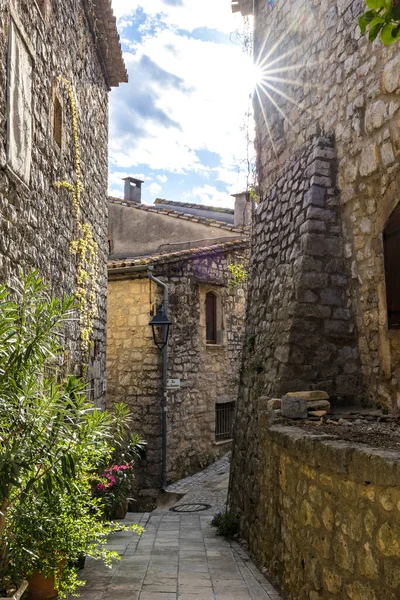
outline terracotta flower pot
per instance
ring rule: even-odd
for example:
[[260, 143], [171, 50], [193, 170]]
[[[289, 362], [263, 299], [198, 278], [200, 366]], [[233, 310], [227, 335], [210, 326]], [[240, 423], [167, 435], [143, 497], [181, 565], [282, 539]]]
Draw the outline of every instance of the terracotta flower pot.
[[0, 600], [20, 600], [23, 594], [28, 586], [28, 582], [24, 580], [20, 582], [19, 586], [16, 592], [11, 596], [4, 597], [0, 597]]
[[128, 509], [128, 502], [127, 500], [125, 504], [121, 504], [116, 507], [114, 507], [113, 514], [112, 518], [116, 520], [121, 520], [125, 519]]
[[29, 583], [28, 590], [27, 600], [56, 600], [58, 597], [58, 593], [55, 589], [55, 580], [54, 576], [47, 577], [42, 573], [36, 570], [29, 579]]

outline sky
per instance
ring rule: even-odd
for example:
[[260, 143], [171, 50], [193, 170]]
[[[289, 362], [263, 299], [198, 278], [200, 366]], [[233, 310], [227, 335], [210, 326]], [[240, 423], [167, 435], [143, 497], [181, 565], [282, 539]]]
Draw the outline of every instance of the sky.
[[252, 89], [252, 59], [245, 51], [239, 39], [244, 30], [244, 18], [239, 14], [231, 14], [231, 0], [112, 0], [114, 12], [117, 18], [125, 60], [129, 75], [129, 83], [112, 90], [110, 107], [109, 194], [116, 197], [123, 197], [123, 177], [130, 176], [143, 180], [142, 202], [152, 204], [157, 197], [177, 201], [199, 203], [223, 207], [233, 206], [233, 199], [230, 194], [245, 190], [248, 172], [247, 155], [253, 149], [247, 142], [249, 99]]

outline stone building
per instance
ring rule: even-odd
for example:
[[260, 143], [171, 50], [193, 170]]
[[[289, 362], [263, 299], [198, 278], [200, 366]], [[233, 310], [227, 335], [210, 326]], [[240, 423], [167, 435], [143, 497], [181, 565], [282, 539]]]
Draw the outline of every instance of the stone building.
[[[79, 256], [71, 254], [71, 242], [79, 240], [79, 223], [93, 236], [97, 249], [94, 297], [97, 313], [95, 318], [88, 376], [93, 398], [100, 403], [105, 402], [105, 362], [107, 215], [106, 201], [108, 161], [108, 93], [111, 87], [128, 80], [110, 0], [96, 0], [90, 3], [72, 0], [0, 0], [0, 203], [1, 225], [0, 248], [0, 280], [5, 281], [22, 272], [38, 269], [46, 281], [50, 283], [53, 294], [74, 293], [77, 288], [77, 271]], [[77, 219], [70, 190], [54, 187], [57, 181], [64, 180], [75, 185], [77, 180], [76, 155], [72, 129], [73, 119], [68, 92], [69, 84], [76, 104], [83, 191], [79, 200], [80, 215]], [[82, 359], [82, 343], [79, 325], [75, 324], [68, 329], [65, 356], [68, 369], [80, 374]]]
[[309, 2], [305, 0], [237, 0], [233, 10], [255, 15], [254, 56], [263, 76], [254, 99], [260, 199], [254, 222], [249, 282], [249, 305], [230, 487], [230, 506], [240, 515], [241, 531], [258, 560], [267, 568], [290, 600], [384, 600], [400, 597], [399, 513], [385, 499], [399, 497], [397, 470], [400, 454], [336, 440], [315, 430], [310, 434], [298, 429], [272, 424], [267, 399], [302, 390], [326, 390], [335, 404], [359, 402], [388, 409], [400, 409], [399, 254], [399, 233], [400, 134], [399, 119], [400, 65], [398, 46], [386, 48], [378, 41], [372, 45], [359, 31], [357, 19], [366, 8], [362, 0], [328, 0]]
[[[128, 190], [125, 200], [109, 199], [109, 240], [111, 253], [108, 268], [109, 280], [107, 358], [108, 402], [125, 401], [131, 407], [135, 428], [148, 443], [146, 458], [140, 463], [135, 496], [141, 506], [155, 500], [162, 485], [162, 459], [163, 353], [155, 346], [149, 322], [162, 300], [162, 289], [147, 276], [149, 267], [153, 268], [152, 274], [167, 284], [169, 293], [168, 316], [172, 324], [169, 338], [167, 379], [172, 380], [167, 391], [166, 479], [169, 483], [197, 471], [228, 451], [231, 444], [233, 419], [238, 388], [238, 374], [241, 355], [245, 303], [244, 283], [235, 286], [228, 265], [246, 265], [248, 258], [248, 241], [243, 219], [250, 203], [244, 194], [236, 197], [236, 218], [234, 210], [160, 200], [150, 207], [140, 203], [140, 194], [130, 199]], [[136, 188], [142, 183], [130, 179], [128, 185]]]

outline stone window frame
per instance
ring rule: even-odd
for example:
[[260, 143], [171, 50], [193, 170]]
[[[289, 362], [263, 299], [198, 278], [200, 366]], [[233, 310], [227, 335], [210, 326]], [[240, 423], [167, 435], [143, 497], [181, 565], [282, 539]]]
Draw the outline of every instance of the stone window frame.
[[11, 43], [10, 39], [12, 26], [13, 24], [32, 61], [32, 78], [31, 101], [31, 135], [32, 139], [31, 150], [31, 159], [32, 155], [34, 132], [34, 123], [35, 101], [35, 96], [33, 86], [35, 77], [36, 57], [36, 53], [32, 44], [23, 26], [18, 14], [14, 8], [10, 5], [9, 10], [9, 32], [7, 65], [6, 78], [6, 114], [7, 118], [6, 141], [6, 170], [15, 181], [29, 191], [31, 188], [31, 174], [32, 164], [30, 170], [29, 181], [25, 181], [13, 168], [10, 163], [9, 150], [9, 128], [10, 126], [8, 122], [9, 118], [10, 102], [10, 79]]
[[[200, 304], [201, 308], [200, 323], [202, 330], [202, 335], [205, 346], [209, 349], [224, 347], [224, 334], [225, 330], [224, 323], [224, 317], [222, 293], [221, 289], [214, 285], [210, 284], [210, 285], [201, 286], [200, 291]], [[206, 295], [212, 293], [216, 298], [216, 322], [217, 326], [216, 339], [216, 343], [207, 342], [206, 335]]]

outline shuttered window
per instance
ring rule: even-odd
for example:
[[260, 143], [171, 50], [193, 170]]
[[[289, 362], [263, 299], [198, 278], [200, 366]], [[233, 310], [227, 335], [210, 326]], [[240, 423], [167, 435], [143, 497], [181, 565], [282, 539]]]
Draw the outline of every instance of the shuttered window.
[[7, 161], [12, 170], [28, 185], [30, 181], [32, 138], [32, 93], [33, 59], [13, 20], [11, 20], [10, 29], [8, 76], [7, 136]]
[[385, 270], [387, 303], [388, 323], [389, 328], [400, 328], [400, 206], [398, 206], [392, 214], [384, 230], [383, 236], [384, 246]]
[[209, 292], [206, 296], [206, 344], [217, 344], [217, 298], [213, 293]]

